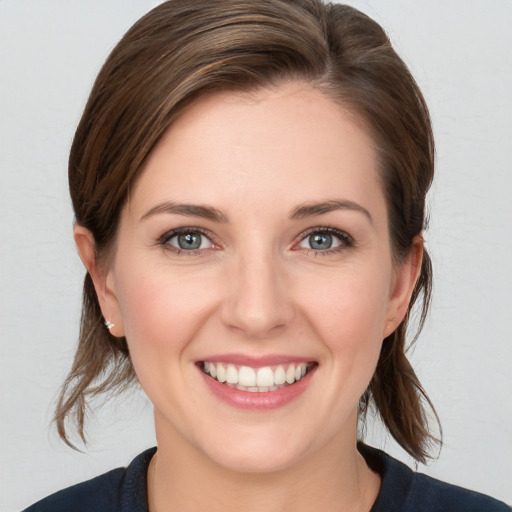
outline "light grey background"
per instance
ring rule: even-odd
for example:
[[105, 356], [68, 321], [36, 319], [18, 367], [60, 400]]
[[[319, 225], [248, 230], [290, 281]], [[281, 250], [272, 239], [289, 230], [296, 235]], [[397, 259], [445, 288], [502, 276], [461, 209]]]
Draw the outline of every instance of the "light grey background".
[[[76, 343], [83, 272], [71, 238], [72, 214], [66, 188], [66, 162], [70, 143], [93, 80], [103, 60], [122, 34], [139, 16], [160, 2], [143, 0], [0, 0], [0, 380], [1, 392], [0, 415], [0, 511], [17, 510], [55, 490], [129, 462], [139, 451], [154, 444], [150, 403], [138, 392], [102, 406], [89, 424], [91, 443], [85, 455], [71, 451], [58, 440], [49, 423], [57, 390], [69, 368]], [[444, 427], [445, 445], [438, 460], [421, 470], [454, 483], [486, 492], [512, 504], [512, 266], [512, 141], [512, 2], [508, 0], [424, 0], [363, 0], [351, 2], [383, 24], [401, 55], [411, 67], [430, 105], [437, 141], [437, 175], [431, 199], [431, 227], [426, 236], [436, 269], [435, 296], [430, 319], [412, 356], [421, 379], [436, 406]], [[371, 440], [407, 461], [407, 457], [377, 429], [369, 431]]]

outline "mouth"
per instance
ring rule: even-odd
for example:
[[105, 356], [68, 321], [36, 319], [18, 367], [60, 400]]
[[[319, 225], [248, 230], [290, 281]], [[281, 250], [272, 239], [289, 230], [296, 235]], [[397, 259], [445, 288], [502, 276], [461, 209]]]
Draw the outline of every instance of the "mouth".
[[219, 383], [236, 390], [247, 392], [270, 393], [292, 386], [300, 381], [317, 366], [316, 362], [285, 363], [272, 366], [254, 367], [227, 363], [223, 362], [205, 361], [200, 361], [198, 364], [199, 368], [207, 375]]

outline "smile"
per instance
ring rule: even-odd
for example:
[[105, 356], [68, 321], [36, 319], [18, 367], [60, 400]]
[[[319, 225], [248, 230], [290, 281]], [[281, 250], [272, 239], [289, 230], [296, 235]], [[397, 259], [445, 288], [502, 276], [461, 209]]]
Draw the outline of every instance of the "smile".
[[203, 372], [219, 382], [237, 390], [249, 392], [274, 392], [289, 386], [301, 380], [316, 363], [291, 363], [255, 368], [248, 366], [242, 366], [220, 362], [214, 362], [204, 361], [199, 365]]

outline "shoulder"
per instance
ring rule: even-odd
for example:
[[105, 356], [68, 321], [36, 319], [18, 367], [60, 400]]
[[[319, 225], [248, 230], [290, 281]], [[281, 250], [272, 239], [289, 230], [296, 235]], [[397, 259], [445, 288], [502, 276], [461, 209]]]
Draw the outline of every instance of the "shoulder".
[[24, 512], [147, 512], [146, 472], [150, 460], [157, 449], [153, 448], [139, 455], [125, 468], [118, 468], [87, 481], [72, 486], [57, 492], [28, 507]]
[[[420, 473], [414, 473], [413, 483], [409, 500], [411, 509], [430, 511], [450, 510], [456, 512], [511, 512], [511, 508], [504, 503], [493, 498], [487, 495], [443, 482]], [[418, 509], [419, 503], [424, 503], [423, 508]]]
[[119, 510], [116, 506], [118, 491], [124, 476], [125, 468], [118, 468], [95, 478], [72, 486], [57, 492], [49, 496], [29, 507], [23, 512], [54, 512], [75, 511], [80, 512], [84, 511], [102, 510], [106, 512], [115, 511]]
[[359, 445], [359, 449], [371, 469], [380, 474], [382, 478], [382, 486], [378, 497], [371, 512], [442, 512], [446, 511], [455, 512], [511, 512], [511, 508], [502, 502], [483, 494], [441, 481], [423, 474], [412, 471], [409, 467], [381, 451], [364, 445]]

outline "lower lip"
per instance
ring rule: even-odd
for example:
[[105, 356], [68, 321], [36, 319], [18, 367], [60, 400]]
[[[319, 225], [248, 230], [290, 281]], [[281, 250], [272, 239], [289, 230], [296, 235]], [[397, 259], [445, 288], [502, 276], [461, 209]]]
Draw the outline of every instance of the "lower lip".
[[261, 392], [251, 392], [239, 390], [219, 382], [205, 373], [199, 367], [198, 370], [202, 376], [206, 384], [214, 395], [229, 405], [242, 409], [255, 410], [267, 410], [276, 409], [289, 403], [300, 396], [307, 388], [311, 380], [312, 375], [316, 370], [317, 366], [315, 366], [301, 379], [293, 384], [284, 387], [275, 391]]

